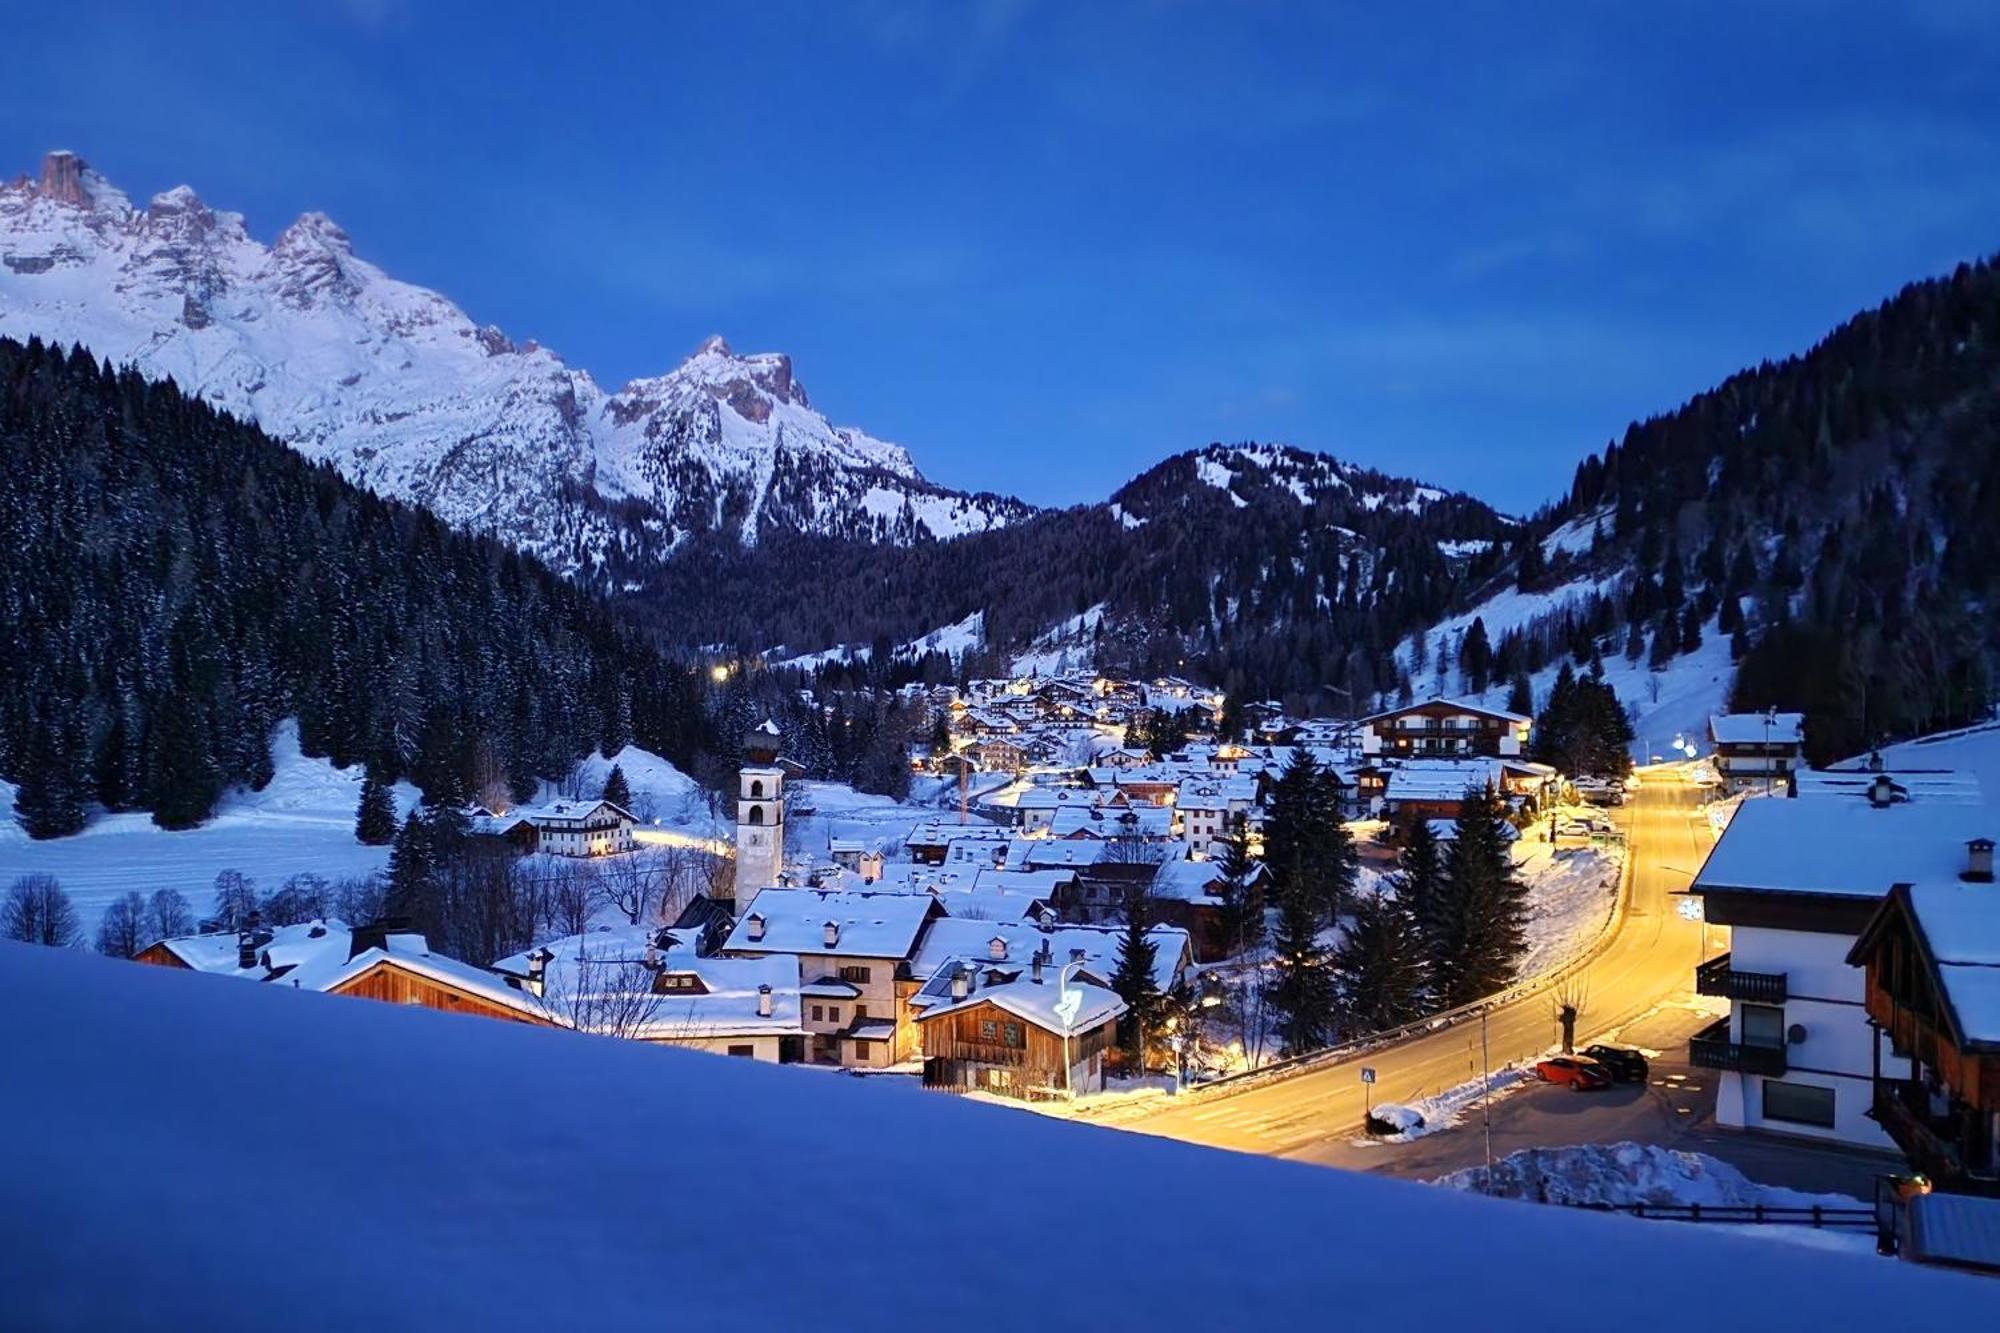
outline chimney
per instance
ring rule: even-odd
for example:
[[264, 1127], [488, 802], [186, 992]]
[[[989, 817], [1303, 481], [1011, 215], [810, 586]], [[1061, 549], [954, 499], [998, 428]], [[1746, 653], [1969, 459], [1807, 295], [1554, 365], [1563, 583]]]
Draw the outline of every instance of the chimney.
[[954, 1001], [966, 999], [969, 992], [968, 968], [962, 965], [952, 978], [951, 983], [951, 995]]
[[1038, 985], [1043, 984], [1043, 974], [1044, 958], [1042, 953], [1038, 951], [1031, 957], [1031, 983]]
[[[238, 934], [238, 969], [249, 970], [257, 967], [257, 947], [254, 926], [248, 926]], [[255, 921], [254, 913], [250, 921]]]
[[772, 1016], [773, 1011], [772, 988], [767, 984], [761, 984], [758, 988], [757, 1010], [758, 1016], [767, 1018]]
[[1006, 961], [1008, 948], [1007, 942], [1004, 937], [996, 935], [989, 942], [989, 958], [994, 961]]
[[837, 922], [830, 920], [824, 923], [823, 932], [824, 946], [830, 948], [837, 946], [839, 941], [840, 927]]
[[1873, 778], [1868, 790], [1869, 803], [1878, 808], [1885, 808], [1893, 804], [1895, 783], [1887, 774], [1879, 773]]
[[1968, 882], [1989, 883], [1994, 882], [1994, 860], [1995, 840], [1984, 837], [1976, 837], [1967, 841], [1967, 867], [1961, 878]]
[[550, 950], [543, 948], [531, 952], [527, 957], [528, 968], [526, 987], [531, 994], [538, 998], [545, 994], [546, 966], [553, 956]]
[[1081, 948], [1073, 948], [1069, 951], [1070, 957], [1070, 962], [1080, 964], [1084, 962], [1086, 958], [1086, 951]]
[[750, 942], [759, 942], [764, 938], [765, 930], [765, 919], [759, 914], [752, 913], [746, 920], [747, 938]]
[[1870, 753], [1867, 763], [1867, 770], [1878, 774], [1884, 770], [1884, 762], [1879, 750], [1875, 750]]

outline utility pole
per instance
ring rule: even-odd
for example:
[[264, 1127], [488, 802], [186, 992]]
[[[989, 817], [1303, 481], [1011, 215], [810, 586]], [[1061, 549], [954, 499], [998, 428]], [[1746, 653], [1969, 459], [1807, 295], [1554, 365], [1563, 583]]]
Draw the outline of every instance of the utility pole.
[[1482, 1005], [1481, 1016], [1482, 1091], [1481, 1097], [1485, 1160], [1485, 1193], [1491, 1195], [1493, 1191], [1493, 1162], [1490, 1115], [1490, 1059], [1488, 1043], [1488, 1008]]

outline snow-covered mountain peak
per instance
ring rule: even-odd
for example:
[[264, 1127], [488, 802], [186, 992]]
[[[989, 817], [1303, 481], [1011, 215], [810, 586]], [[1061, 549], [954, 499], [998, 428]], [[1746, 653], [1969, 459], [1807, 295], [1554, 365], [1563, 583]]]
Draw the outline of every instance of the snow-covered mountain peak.
[[692, 534], [718, 529], [752, 543], [768, 531], [802, 531], [900, 542], [952, 536], [1013, 521], [1033, 511], [1015, 501], [950, 492], [925, 480], [905, 450], [821, 417], [783, 354], [738, 355], [718, 336], [665, 375], [634, 380], [612, 395], [544, 348], [476, 323], [442, 294], [395, 279], [357, 255], [350, 235], [323, 212], [305, 212], [266, 246], [247, 233], [242, 215], [213, 208], [185, 185], [156, 194], [142, 211], [73, 152], [50, 153], [38, 175], [0, 186], [0, 335], [81, 343], [99, 355], [175, 381], [379, 491], [427, 505], [449, 522], [495, 534], [571, 570], [616, 556], [627, 565], [658, 557]]

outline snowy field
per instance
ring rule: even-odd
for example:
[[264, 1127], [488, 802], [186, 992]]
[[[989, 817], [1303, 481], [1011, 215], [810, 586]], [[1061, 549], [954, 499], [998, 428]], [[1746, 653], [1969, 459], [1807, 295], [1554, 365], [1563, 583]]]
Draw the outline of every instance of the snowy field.
[[[298, 1329], [510, 1327], [528, 1310], [557, 1309], [560, 1328], [679, 1326], [712, 1330], [922, 1326], [956, 1310], [978, 1329], [1039, 1328], [1049, 1323], [1049, 1265], [990, 1262], [996, 1253], [1063, 1256], [1080, 1244], [1106, 1273], [1155, 1273], [1170, 1255], [1173, 1280], [1128, 1282], [1089, 1310], [1102, 1330], [1322, 1327], [1336, 1298], [1342, 1322], [1368, 1328], [1474, 1328], [1521, 1307], [1527, 1274], [1612, 1273], [1632, 1292], [1675, 1291], [1699, 1274], [1709, 1294], [1697, 1321], [1708, 1331], [1901, 1326], [1912, 1307], [1984, 1309], [1994, 1289], [1980, 1279], [1751, 1242], [1692, 1226], [1641, 1224], [1118, 1133], [851, 1078], [117, 962], [66, 951], [0, 943], [0, 1047], [8, 1052], [13, 1136], [35, 1148], [10, 1163], [0, 1273], [13, 1328], [105, 1329], [184, 1324]], [[945, 1226], [911, 1195], [944, 1180], [952, 1162], [1006, 1163], [1007, 1190], [983, 1192], [976, 1226]], [[772, 1256], [824, 1249], [828, 1200], [838, 1200], [843, 1225], [871, 1242], [843, 1249], [839, 1297], [797, 1265], [775, 1277]], [[1257, 1225], [1214, 1228], [1191, 1244], [1186, 1222], [1189, 1199], [1253, 1201]], [[1685, 1301], [1623, 1302], [1614, 1323], [1632, 1333], [1686, 1329]], [[246, 1052], [301, 1053], [245, 1096]], [[708, 1144], [725, 1125], [728, 1151], [608, 1152], [607, 1144]], [[1067, 1222], [1080, 1190], [1092, 1199], [1087, 1227]]]
[[[31, 872], [54, 875], [72, 899], [86, 935], [93, 935], [104, 906], [130, 891], [180, 890], [198, 915], [210, 910], [216, 874], [230, 868], [254, 879], [260, 891], [269, 891], [291, 875], [309, 871], [330, 880], [369, 875], [386, 867], [389, 848], [361, 845], [353, 834], [363, 770], [358, 765], [344, 770], [300, 754], [295, 725], [286, 721], [273, 738], [274, 779], [260, 792], [232, 791], [224, 797], [213, 820], [195, 830], [163, 831], [144, 812], [97, 816], [76, 836], [48, 841], [31, 841], [13, 819], [14, 787], [0, 782], [0, 883]], [[399, 817], [417, 803], [418, 793], [405, 783], [395, 789]]]
[[1520, 976], [1532, 976], [1556, 967], [1585, 950], [1609, 922], [1622, 870], [1623, 847], [1553, 847], [1539, 839], [1547, 826], [1545, 821], [1532, 826], [1512, 848], [1517, 872], [1528, 886], [1531, 910], [1528, 932], [1528, 952], [1520, 967]]

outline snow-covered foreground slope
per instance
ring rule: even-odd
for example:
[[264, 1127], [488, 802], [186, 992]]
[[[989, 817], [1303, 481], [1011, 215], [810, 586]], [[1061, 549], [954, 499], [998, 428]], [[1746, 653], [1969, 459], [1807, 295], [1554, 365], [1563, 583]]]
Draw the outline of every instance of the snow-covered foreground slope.
[[[0, 1263], [11, 1323], [37, 1329], [159, 1326], [316, 1329], [517, 1326], [524, 1311], [555, 1310], [563, 1328], [673, 1327], [756, 1330], [925, 1327], [945, 1313], [975, 1329], [1046, 1328], [1052, 1307], [1082, 1302], [1092, 1328], [1135, 1329], [1321, 1327], [1334, 1300], [1345, 1324], [1398, 1328], [1509, 1327], [1531, 1274], [1615, 1272], [1625, 1290], [1668, 1291], [1700, 1273], [1708, 1330], [1888, 1326], [1916, 1303], [1984, 1302], [1991, 1290], [1972, 1279], [1765, 1247], [1704, 1233], [1503, 1202], [1056, 1121], [884, 1084], [13, 945], [0, 945], [0, 1045], [8, 1051], [10, 1142], [34, 1147], [11, 1159]], [[1621, 1330], [1684, 1330], [1683, 1302], [1632, 1301], [1617, 1313]], [[1190, 1199], [1254, 1212], [1258, 1225], [1216, 1228], [1190, 1244], [1184, 1220]], [[804, 1258], [825, 1251], [829, 1199], [859, 1244], [842, 1246], [832, 1288]], [[1075, 1288], [1078, 1255], [1097, 1273], [1159, 1273], [1170, 1256], [1173, 1279]], [[963, 1176], [964, 1163], [1004, 1164], [1004, 1190]]]
[[740, 356], [712, 337], [675, 370], [608, 392], [548, 350], [476, 324], [442, 295], [395, 279], [356, 255], [345, 231], [321, 213], [304, 214], [267, 246], [250, 236], [239, 214], [212, 209], [186, 186], [162, 193], [140, 208], [71, 153], [50, 154], [39, 176], [0, 185], [0, 335], [83, 344], [100, 356], [176, 382], [376, 490], [423, 504], [454, 524], [491, 532], [566, 569], [583, 553], [659, 554], [690, 533], [721, 529], [751, 542], [769, 528], [903, 541], [982, 530], [1030, 512], [1017, 501], [956, 493], [926, 482], [904, 449], [830, 422], [813, 408], [783, 354]]
[[[71, 898], [87, 934], [93, 932], [105, 906], [130, 891], [149, 894], [164, 887], [181, 891], [197, 914], [212, 907], [214, 879], [221, 870], [234, 869], [256, 880], [259, 891], [269, 892], [289, 876], [309, 871], [330, 880], [373, 873], [385, 867], [389, 848], [362, 845], [353, 834], [362, 773], [359, 765], [344, 770], [300, 754], [295, 723], [281, 723], [273, 737], [274, 778], [261, 792], [233, 791], [225, 796], [214, 819], [196, 830], [162, 831], [144, 812], [96, 816], [78, 836], [43, 842], [29, 840], [13, 817], [14, 786], [0, 782], [0, 883], [31, 872], [54, 875]], [[405, 783], [394, 791], [400, 816], [415, 806], [419, 793]]]

